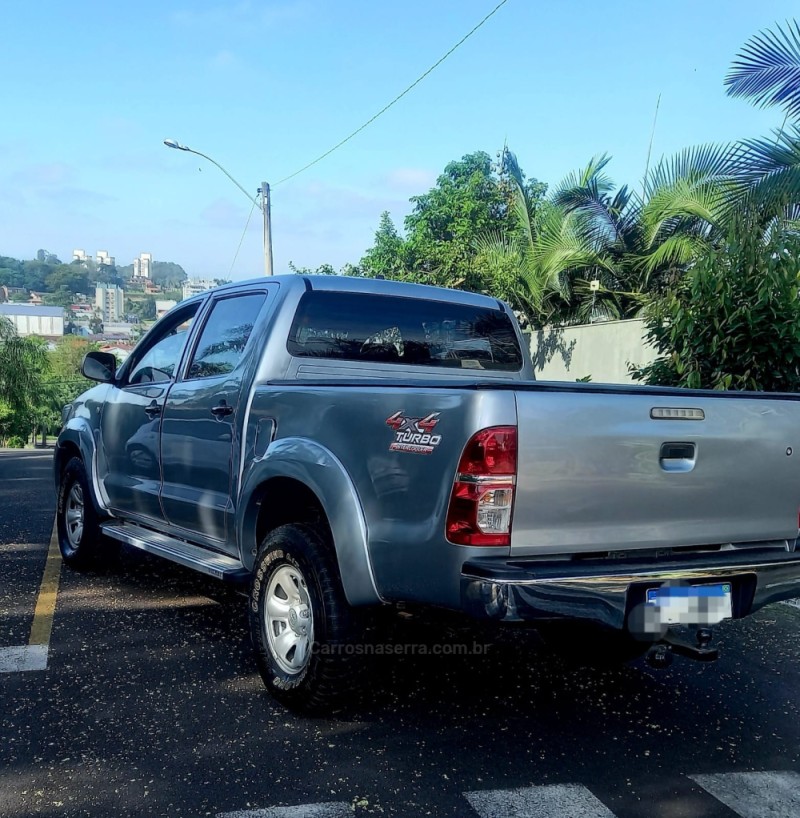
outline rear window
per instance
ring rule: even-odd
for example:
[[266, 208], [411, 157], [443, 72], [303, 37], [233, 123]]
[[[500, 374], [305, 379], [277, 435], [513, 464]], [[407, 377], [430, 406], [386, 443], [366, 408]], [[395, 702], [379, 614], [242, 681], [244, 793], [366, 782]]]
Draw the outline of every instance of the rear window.
[[322, 358], [468, 369], [519, 371], [522, 366], [522, 355], [512, 321], [502, 310], [438, 301], [369, 294], [314, 291], [302, 296], [291, 330], [287, 346], [290, 354], [297, 357]]

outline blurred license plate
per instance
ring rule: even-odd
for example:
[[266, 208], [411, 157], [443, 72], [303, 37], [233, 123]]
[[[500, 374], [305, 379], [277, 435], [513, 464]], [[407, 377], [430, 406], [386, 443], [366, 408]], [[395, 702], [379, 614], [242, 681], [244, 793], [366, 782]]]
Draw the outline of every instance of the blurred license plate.
[[660, 624], [711, 625], [732, 617], [731, 583], [689, 586], [665, 586], [647, 590], [647, 604], [658, 607]]

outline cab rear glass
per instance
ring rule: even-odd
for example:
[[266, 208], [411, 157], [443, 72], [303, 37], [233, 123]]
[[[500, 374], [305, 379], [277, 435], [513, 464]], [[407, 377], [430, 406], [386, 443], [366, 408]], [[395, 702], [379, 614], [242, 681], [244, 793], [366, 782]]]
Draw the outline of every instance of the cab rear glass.
[[303, 294], [294, 319], [287, 344], [288, 352], [295, 357], [336, 359], [352, 361], [478, 370], [520, 371], [523, 359], [515, 329], [509, 316], [502, 310], [441, 301], [372, 294], [312, 291]]

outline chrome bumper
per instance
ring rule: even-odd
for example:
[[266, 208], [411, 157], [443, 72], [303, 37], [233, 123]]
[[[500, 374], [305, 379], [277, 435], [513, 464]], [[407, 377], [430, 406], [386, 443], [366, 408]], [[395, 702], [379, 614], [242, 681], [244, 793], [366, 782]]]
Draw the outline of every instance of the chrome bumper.
[[748, 550], [683, 555], [666, 559], [648, 559], [544, 561], [507, 558], [482, 558], [465, 563], [462, 570], [461, 585], [462, 606], [471, 616], [510, 622], [549, 619], [583, 620], [617, 629], [624, 629], [633, 610], [644, 603], [647, 589], [669, 583], [731, 582], [732, 586], [732, 603], [734, 619], [745, 617], [769, 603], [800, 596], [800, 551]]

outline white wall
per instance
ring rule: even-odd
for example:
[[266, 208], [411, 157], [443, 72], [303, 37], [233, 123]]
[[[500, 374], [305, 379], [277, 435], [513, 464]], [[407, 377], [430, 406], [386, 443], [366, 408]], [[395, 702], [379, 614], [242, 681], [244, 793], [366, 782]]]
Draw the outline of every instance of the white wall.
[[588, 375], [594, 383], [634, 383], [628, 372], [628, 362], [640, 365], [649, 363], [657, 357], [657, 352], [644, 341], [645, 328], [642, 319], [633, 319], [559, 328], [548, 328], [531, 334], [531, 353], [537, 380], [575, 381]]
[[11, 320], [15, 327], [18, 335], [23, 336], [35, 335], [52, 337], [64, 335], [64, 320], [63, 316], [48, 316], [32, 315], [20, 312], [19, 314], [12, 314], [4, 316]]

